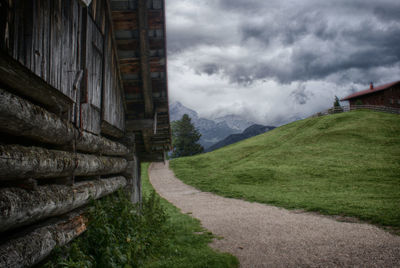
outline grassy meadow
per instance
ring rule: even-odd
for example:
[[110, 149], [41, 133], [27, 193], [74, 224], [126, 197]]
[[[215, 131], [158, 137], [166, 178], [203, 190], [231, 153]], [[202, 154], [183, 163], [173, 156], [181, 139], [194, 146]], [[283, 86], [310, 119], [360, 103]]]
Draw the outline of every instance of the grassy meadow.
[[372, 111], [354, 111], [297, 121], [244, 141], [220, 149], [212, 152], [191, 157], [178, 158], [171, 161], [170, 165], [177, 176], [184, 182], [204, 191], [213, 192], [223, 196], [270, 204], [291, 209], [302, 209], [330, 215], [350, 216], [379, 225], [390, 226], [400, 231], [400, 116]]

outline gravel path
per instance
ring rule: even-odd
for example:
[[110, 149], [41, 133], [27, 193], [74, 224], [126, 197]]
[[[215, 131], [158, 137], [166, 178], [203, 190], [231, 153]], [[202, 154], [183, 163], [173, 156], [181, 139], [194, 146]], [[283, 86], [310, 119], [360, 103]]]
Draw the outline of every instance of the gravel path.
[[224, 239], [213, 242], [211, 246], [224, 252], [228, 252], [238, 257], [242, 267], [365, 267], [400, 267], [400, 236], [393, 235], [369, 224], [338, 222], [331, 218], [308, 213], [291, 211], [284, 209], [257, 203], [252, 203], [240, 200], [221, 197], [210, 193], [202, 192], [183, 183], [175, 177], [172, 171], [162, 163], [152, 163], [149, 169], [150, 181], [158, 193], [186, 213], [192, 213], [193, 217], [199, 219], [204, 227]]

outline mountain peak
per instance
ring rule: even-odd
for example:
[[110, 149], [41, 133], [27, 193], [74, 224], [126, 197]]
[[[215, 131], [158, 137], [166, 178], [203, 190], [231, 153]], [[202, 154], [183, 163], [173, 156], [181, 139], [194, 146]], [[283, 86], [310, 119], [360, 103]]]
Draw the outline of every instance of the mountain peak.
[[238, 115], [233, 114], [229, 114], [224, 116], [223, 116], [215, 119], [216, 122], [226, 122], [226, 123], [230, 128], [235, 129], [241, 132], [247, 128], [248, 127], [255, 124], [254, 122], [248, 121], [242, 117]]
[[180, 120], [184, 114], [188, 114], [189, 116], [192, 120], [193, 121], [198, 119], [198, 115], [197, 112], [189, 108], [188, 108], [178, 101], [175, 101], [170, 104], [170, 115], [171, 121], [173, 121]]

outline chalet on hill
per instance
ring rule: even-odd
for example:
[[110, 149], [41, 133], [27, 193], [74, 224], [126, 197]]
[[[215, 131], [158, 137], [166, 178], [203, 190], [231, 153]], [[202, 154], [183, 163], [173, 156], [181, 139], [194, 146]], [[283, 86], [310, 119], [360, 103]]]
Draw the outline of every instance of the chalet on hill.
[[132, 202], [141, 202], [140, 161], [163, 161], [166, 151], [170, 149], [171, 135], [168, 102], [165, 21], [165, 0], [0, 0], [0, 238], [0, 267], [27, 267], [35, 265], [48, 255], [54, 247], [64, 245], [86, 230], [85, 206], [92, 198], [97, 199], [123, 188]]
[[341, 99], [341, 101], [349, 101], [351, 107], [357, 105], [366, 105], [383, 106], [396, 108], [400, 108], [400, 81], [389, 83], [375, 87], [371, 82], [370, 88], [357, 92], [346, 97]]

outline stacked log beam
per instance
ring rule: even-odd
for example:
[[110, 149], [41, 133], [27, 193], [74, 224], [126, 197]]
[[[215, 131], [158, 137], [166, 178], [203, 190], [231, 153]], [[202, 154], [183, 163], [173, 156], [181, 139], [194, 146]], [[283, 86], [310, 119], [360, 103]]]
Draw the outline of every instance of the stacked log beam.
[[43, 178], [52, 178], [74, 176], [84, 176], [105, 175], [122, 173], [127, 168], [127, 162], [125, 158], [99, 156], [84, 154], [76, 154], [69, 152], [45, 149], [40, 147], [27, 147], [19, 145], [0, 145], [0, 180], [30, 179]]
[[85, 131], [81, 132], [70, 123], [63, 120], [56, 115], [28, 101], [10, 93], [0, 88], [0, 128], [2, 131], [12, 135], [24, 137], [43, 143], [51, 144], [60, 146], [65, 145], [71, 145], [76, 139], [76, 149], [83, 152], [96, 153], [113, 156], [123, 156], [129, 153], [128, 148], [122, 144], [110, 140], [106, 138], [95, 135]]
[[8, 267], [12, 268], [17, 267], [31, 267], [47, 257], [56, 246], [63, 246], [65, 245], [85, 231], [87, 227], [87, 219], [84, 215], [83, 211], [75, 211], [56, 219], [50, 219], [39, 225], [35, 226], [23, 231], [22, 233], [16, 234], [13, 238], [9, 239], [4, 243], [0, 245], [0, 267]]
[[0, 232], [38, 221], [49, 217], [61, 215], [87, 204], [92, 199], [98, 199], [112, 193], [126, 185], [126, 179], [120, 176], [111, 178], [94, 180], [85, 182], [80, 182], [71, 187], [63, 185], [50, 185], [38, 186], [36, 190], [29, 190], [18, 188], [4, 188], [0, 189]]

